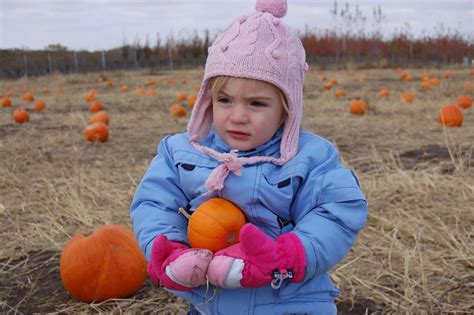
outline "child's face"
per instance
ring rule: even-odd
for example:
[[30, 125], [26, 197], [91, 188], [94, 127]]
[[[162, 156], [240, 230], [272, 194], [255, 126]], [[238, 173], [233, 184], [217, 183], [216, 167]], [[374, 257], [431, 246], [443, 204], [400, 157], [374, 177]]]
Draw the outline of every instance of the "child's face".
[[281, 125], [286, 115], [278, 89], [271, 84], [265, 82], [238, 78], [230, 78], [218, 94], [213, 96], [213, 120], [216, 131], [231, 148], [241, 151], [247, 151], [255, 148], [269, 141]]

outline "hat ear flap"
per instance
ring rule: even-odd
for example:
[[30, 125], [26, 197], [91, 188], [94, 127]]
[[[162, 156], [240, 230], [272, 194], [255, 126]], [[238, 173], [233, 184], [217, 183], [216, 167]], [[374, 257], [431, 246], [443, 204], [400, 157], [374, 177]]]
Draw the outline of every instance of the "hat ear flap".
[[209, 80], [205, 80], [202, 84], [192, 111], [191, 117], [188, 123], [187, 130], [189, 134], [189, 138], [191, 142], [198, 142], [206, 137], [210, 132], [213, 121], [212, 97], [212, 93], [209, 87]]

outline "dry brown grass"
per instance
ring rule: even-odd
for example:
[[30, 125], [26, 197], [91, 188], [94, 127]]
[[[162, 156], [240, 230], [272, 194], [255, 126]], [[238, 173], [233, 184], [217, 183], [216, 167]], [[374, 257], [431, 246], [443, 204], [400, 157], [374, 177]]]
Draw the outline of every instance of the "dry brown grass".
[[[466, 70], [452, 70], [452, 79], [441, 81], [441, 85], [426, 93], [420, 90], [420, 73], [409, 69], [415, 79], [413, 83], [402, 82], [394, 70], [357, 71], [352, 76], [342, 71], [326, 72], [329, 78], [336, 76], [348, 95], [344, 100], [337, 100], [332, 91], [323, 91], [319, 73], [312, 69], [307, 78], [306, 89], [304, 127], [331, 140], [339, 147], [343, 160], [356, 170], [369, 202], [369, 222], [350, 254], [332, 270], [332, 276], [343, 292], [338, 304], [345, 313], [474, 313], [474, 253], [473, 248], [474, 198], [474, 112], [472, 108], [465, 111], [464, 127], [454, 129], [441, 127], [436, 121], [437, 109], [463, 93], [463, 82], [470, 80]], [[185, 130], [187, 117], [176, 119], [168, 116], [168, 106], [175, 101], [176, 91], [183, 90], [190, 93], [199, 82], [200, 70], [182, 72], [164, 72], [154, 76], [143, 72], [106, 73], [107, 78], [118, 80], [114, 87], [108, 88], [98, 83], [99, 74], [42, 77], [25, 81], [1, 82], [0, 91], [49, 87], [53, 90], [59, 86], [64, 87], [65, 95], [33, 93], [46, 101], [47, 107], [43, 113], [32, 112], [30, 122], [23, 125], [14, 124], [10, 115], [13, 109], [20, 106], [34, 107], [21, 100], [21, 93], [17, 92], [11, 109], [0, 108], [0, 224], [2, 245], [0, 252], [0, 309], [5, 313], [62, 312], [68, 313], [85, 312], [181, 314], [186, 311], [186, 303], [147, 283], [133, 298], [109, 301], [99, 304], [86, 304], [70, 298], [61, 286], [58, 270], [58, 257], [61, 249], [70, 236], [84, 227], [112, 223], [130, 226], [128, 211], [135, 187], [152, 159], [157, 144], [163, 136]], [[95, 88], [111, 117], [109, 142], [97, 144], [87, 143], [82, 137], [82, 130], [91, 114], [83, 97], [89, 88]], [[350, 97], [362, 97], [369, 102], [370, 112], [361, 117], [351, 116], [347, 110]], [[155, 96], [138, 96], [133, 91], [149, 79], [162, 79]], [[407, 105], [399, 101], [399, 95], [408, 89], [418, 96], [413, 104]], [[390, 89], [391, 97], [387, 100], [379, 100], [377, 93], [382, 86]], [[121, 84], [129, 84], [131, 91], [126, 94], [117, 93]], [[170, 86], [166, 83], [168, 78], [176, 78], [177, 85]], [[183, 86], [179, 82], [184, 75], [189, 83]], [[440, 78], [441, 70], [431, 70]]]

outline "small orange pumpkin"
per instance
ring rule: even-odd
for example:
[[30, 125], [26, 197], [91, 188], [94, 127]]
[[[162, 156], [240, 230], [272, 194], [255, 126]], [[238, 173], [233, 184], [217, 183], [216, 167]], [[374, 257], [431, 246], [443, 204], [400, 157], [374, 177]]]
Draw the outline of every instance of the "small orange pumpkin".
[[195, 91], [198, 92], [199, 92], [201, 87], [199, 86], [201, 85], [196, 85], [194, 88]]
[[463, 95], [458, 97], [458, 105], [463, 108], [466, 109], [471, 107], [472, 105], [472, 97], [467, 95]]
[[123, 85], [120, 89], [120, 93], [125, 93], [129, 92], [129, 88], [128, 85]]
[[438, 121], [443, 125], [450, 127], [458, 127], [462, 126], [463, 120], [464, 119], [462, 109], [461, 111], [460, 107], [454, 104], [450, 104], [443, 106], [440, 110], [438, 116]]
[[13, 117], [16, 123], [24, 123], [29, 121], [29, 114], [26, 110], [22, 108], [17, 108], [13, 113]]
[[95, 101], [91, 102], [91, 103], [89, 107], [89, 111], [92, 112], [97, 112], [104, 109], [104, 106], [98, 101]]
[[445, 70], [447, 71], [444, 71], [443, 76], [445, 79], [449, 79], [451, 75], [450, 71], [449, 70]]
[[355, 115], [364, 115], [367, 111], [367, 105], [365, 101], [361, 99], [356, 99], [351, 101], [349, 110], [351, 111], [349, 112]]
[[186, 100], [186, 94], [182, 91], [181, 91], [177, 93], [177, 98], [179, 101], [183, 101]]
[[30, 102], [34, 101], [34, 97], [31, 92], [27, 92], [23, 95], [23, 99], [27, 101], [31, 101]]
[[87, 229], [73, 236], [65, 245], [60, 256], [60, 274], [63, 285], [71, 295], [80, 300], [87, 302], [98, 302], [113, 298], [124, 298], [133, 295], [143, 284], [147, 276], [147, 264], [145, 258], [138, 245], [131, 230], [125, 227], [117, 225], [103, 225], [95, 230]]
[[96, 91], [94, 90], [89, 90], [84, 97], [87, 102], [91, 102], [96, 100]]
[[192, 247], [199, 248], [206, 248], [214, 252], [239, 242], [239, 231], [245, 223], [245, 217], [242, 211], [234, 204], [228, 200], [223, 198], [211, 198], [199, 205], [190, 217], [188, 227], [188, 239]]
[[99, 121], [105, 123], [107, 126], [109, 123], [109, 116], [107, 112], [103, 110], [97, 112], [90, 118], [89, 123], [90, 124], [92, 124]]
[[323, 87], [325, 90], [329, 90], [332, 89], [333, 85], [331, 82], [328, 82], [324, 84]]
[[334, 92], [334, 93], [336, 97], [341, 98], [346, 96], [346, 92], [344, 90], [340, 89], [339, 89]]
[[186, 110], [182, 105], [178, 104], [174, 104], [170, 106], [169, 111], [170, 114], [175, 117], [180, 117], [185, 116], [187, 112]]
[[390, 93], [388, 89], [381, 89], [379, 92], [379, 97], [381, 98], [385, 98], [390, 96]]
[[93, 142], [97, 141], [104, 142], [108, 139], [109, 133], [109, 129], [107, 125], [103, 122], [102, 121], [98, 121], [88, 125], [84, 128], [83, 133], [84, 138], [88, 141]]
[[405, 92], [401, 95], [401, 99], [405, 102], [408, 103], [412, 103], [415, 99], [415, 97], [413, 93], [409, 92]]
[[193, 107], [195, 102], [197, 98], [196, 94], [191, 94], [190, 96], [189, 94], [188, 101], [187, 99], [188, 105], [189, 107]]
[[40, 112], [45, 109], [46, 105], [44, 101], [40, 100], [36, 102], [34, 107], [36, 112]]
[[4, 97], [2, 100], [2, 106], [5, 107], [10, 107], [12, 104], [12, 102], [10, 98], [8, 97]]

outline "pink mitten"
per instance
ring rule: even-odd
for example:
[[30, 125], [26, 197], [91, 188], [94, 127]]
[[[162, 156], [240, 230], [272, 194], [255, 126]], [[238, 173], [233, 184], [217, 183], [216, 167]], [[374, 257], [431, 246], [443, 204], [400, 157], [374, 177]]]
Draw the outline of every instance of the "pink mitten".
[[176, 242], [169, 241], [165, 235], [159, 235], [155, 240], [153, 246], [150, 260], [147, 269], [151, 279], [155, 285], [161, 285], [172, 290], [189, 291], [193, 288], [197, 287], [206, 283], [206, 272], [209, 264], [212, 259], [212, 252], [206, 249], [195, 249], [191, 248], [186, 245]]
[[215, 253], [214, 257], [209, 265], [207, 273], [209, 278], [210, 283], [220, 287], [227, 288], [252, 287], [256, 288], [264, 286], [270, 283], [274, 280], [272, 284], [278, 287], [283, 279], [288, 278], [294, 282], [299, 282], [303, 280], [306, 263], [306, 256], [304, 248], [299, 238], [294, 233], [287, 233], [280, 236], [274, 240], [269, 237], [252, 224], [248, 223], [241, 228], [239, 239], [240, 243], [228, 247]]

